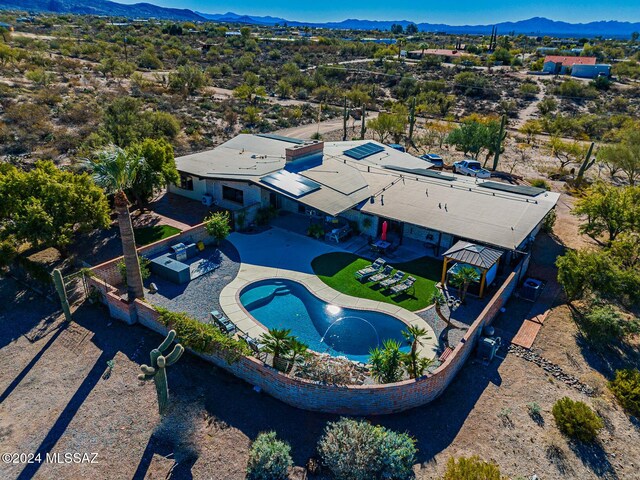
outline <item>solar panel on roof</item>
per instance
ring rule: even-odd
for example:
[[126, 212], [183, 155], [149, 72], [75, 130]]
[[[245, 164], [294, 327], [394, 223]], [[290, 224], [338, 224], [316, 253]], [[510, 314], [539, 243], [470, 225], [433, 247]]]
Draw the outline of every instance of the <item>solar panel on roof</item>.
[[445, 175], [439, 172], [427, 169], [421, 168], [409, 168], [401, 167], [393, 165], [384, 165], [384, 168], [391, 170], [403, 172], [426, 177], [434, 178], [447, 181], [454, 181], [455, 177], [449, 175]]
[[519, 194], [527, 196], [534, 197], [542, 193], [546, 192], [546, 190], [542, 188], [535, 187], [523, 185], [514, 185], [497, 182], [489, 181], [478, 184], [481, 187], [511, 193]]
[[367, 143], [347, 150], [342, 153], [347, 156], [356, 160], [360, 160], [368, 157], [374, 154], [384, 151], [384, 147], [373, 143]]
[[303, 140], [298, 139], [290, 137], [283, 136], [275, 134], [258, 134], [255, 136], [286, 142], [300, 145], [305, 143], [305, 141]]
[[280, 170], [280, 171], [270, 174], [262, 178], [261, 182], [295, 197], [298, 198], [317, 190], [320, 189], [321, 185], [300, 175], [284, 170]]

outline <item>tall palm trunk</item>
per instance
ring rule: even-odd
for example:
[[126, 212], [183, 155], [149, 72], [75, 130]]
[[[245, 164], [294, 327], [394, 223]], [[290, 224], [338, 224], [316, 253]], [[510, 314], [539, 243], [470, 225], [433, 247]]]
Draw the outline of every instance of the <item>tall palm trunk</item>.
[[118, 191], [115, 195], [114, 203], [118, 216], [118, 221], [126, 270], [126, 275], [128, 294], [128, 299], [130, 302], [138, 298], [144, 298], [144, 292], [141, 272], [135, 242], [134, 234], [126, 194], [122, 191]]

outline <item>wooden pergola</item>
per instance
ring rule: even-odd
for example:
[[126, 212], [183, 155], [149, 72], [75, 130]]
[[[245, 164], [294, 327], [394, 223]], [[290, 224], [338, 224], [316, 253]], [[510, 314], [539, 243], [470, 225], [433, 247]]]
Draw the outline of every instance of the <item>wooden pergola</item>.
[[463, 241], [459, 241], [443, 254], [444, 259], [441, 282], [442, 286], [446, 283], [449, 262], [453, 262], [472, 266], [479, 270], [481, 275], [480, 283], [479, 298], [483, 297], [486, 284], [486, 279], [487, 273], [493, 267], [499, 263], [502, 252], [492, 248]]

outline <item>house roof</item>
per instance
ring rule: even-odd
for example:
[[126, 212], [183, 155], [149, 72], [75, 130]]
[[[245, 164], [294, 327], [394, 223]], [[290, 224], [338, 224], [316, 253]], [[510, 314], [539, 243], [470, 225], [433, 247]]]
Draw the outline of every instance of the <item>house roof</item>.
[[596, 57], [565, 56], [553, 55], [549, 55], [545, 57], [544, 63], [552, 62], [553, 63], [560, 63], [567, 66], [576, 65], [596, 65]]
[[[178, 171], [203, 178], [247, 181], [289, 197], [321, 212], [334, 216], [351, 209], [446, 233], [464, 239], [513, 250], [520, 246], [557, 202], [559, 194], [547, 191], [526, 195], [519, 191], [503, 191], [483, 186], [483, 181], [444, 172], [438, 175], [430, 170], [430, 162], [370, 140], [339, 142], [325, 142], [322, 155], [313, 155], [309, 161], [285, 163], [285, 148], [290, 147], [295, 140], [279, 137], [242, 134], [212, 150], [176, 158]], [[320, 188], [296, 196], [261, 181], [265, 176], [283, 170], [290, 171], [319, 184]], [[372, 142], [377, 148], [369, 148], [373, 153], [358, 160], [343, 153], [349, 150]]]
[[488, 247], [464, 241], [459, 241], [443, 254], [444, 256], [457, 261], [487, 270], [491, 268], [499, 259], [503, 255], [501, 251]]

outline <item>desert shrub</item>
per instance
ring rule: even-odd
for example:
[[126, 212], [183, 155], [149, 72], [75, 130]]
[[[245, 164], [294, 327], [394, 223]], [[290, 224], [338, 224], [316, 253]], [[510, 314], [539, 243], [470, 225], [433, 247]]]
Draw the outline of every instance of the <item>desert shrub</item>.
[[590, 342], [597, 346], [605, 346], [613, 342], [620, 340], [625, 337], [628, 328], [626, 322], [616, 310], [611, 305], [599, 305], [591, 309], [579, 320], [581, 328]]
[[337, 480], [369, 480], [375, 478], [403, 480], [412, 477], [412, 468], [416, 455], [415, 440], [405, 433], [398, 433], [387, 429], [381, 426], [375, 426], [365, 421], [346, 418], [342, 418], [336, 422], [330, 422], [325, 429], [324, 433], [318, 444], [318, 450], [323, 463], [333, 474]]
[[451, 456], [448, 461], [443, 480], [502, 480], [507, 478], [502, 476], [499, 467], [495, 464], [486, 462], [482, 460], [476, 455], [471, 457], [459, 457], [457, 460]]
[[281, 440], [278, 440], [274, 431], [264, 433], [260, 433], [252, 445], [249, 454], [249, 458], [247, 470], [247, 479], [252, 480], [286, 480], [288, 468], [292, 466], [293, 462], [290, 454], [291, 448], [289, 444]]
[[231, 230], [230, 219], [229, 213], [226, 211], [218, 211], [210, 214], [205, 220], [205, 226], [207, 233], [211, 236], [218, 242], [224, 240], [229, 234]]
[[609, 382], [609, 388], [615, 396], [620, 404], [627, 412], [640, 419], [640, 371], [637, 369], [625, 369], [616, 371], [616, 375], [613, 381]]
[[567, 397], [563, 397], [554, 404], [552, 411], [557, 427], [562, 433], [571, 438], [588, 443], [595, 441], [599, 431], [603, 428], [604, 424], [601, 418], [587, 405], [583, 402], [579, 401], [574, 401]]
[[550, 185], [543, 179], [531, 179], [529, 183], [534, 187], [541, 188], [542, 188], [548, 191], [550, 190]]
[[250, 350], [245, 342], [223, 334], [219, 329], [210, 324], [205, 324], [195, 319], [191, 318], [188, 314], [181, 312], [174, 312], [155, 305], [155, 308], [159, 314], [159, 322], [171, 329], [175, 330], [180, 343], [185, 347], [201, 353], [221, 353], [229, 363], [235, 362], [242, 356], [250, 355]]

